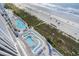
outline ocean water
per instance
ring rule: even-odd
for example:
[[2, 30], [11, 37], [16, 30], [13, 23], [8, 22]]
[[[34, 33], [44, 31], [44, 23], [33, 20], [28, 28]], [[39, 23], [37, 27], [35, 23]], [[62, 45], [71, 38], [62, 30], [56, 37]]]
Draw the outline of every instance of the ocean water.
[[79, 3], [55, 3], [53, 4], [58, 5], [62, 7], [69, 8], [79, 9]]
[[53, 5], [57, 6], [55, 7], [58, 11], [62, 11], [74, 14], [75, 15], [79, 16], [79, 3], [52, 3], [51, 6]]

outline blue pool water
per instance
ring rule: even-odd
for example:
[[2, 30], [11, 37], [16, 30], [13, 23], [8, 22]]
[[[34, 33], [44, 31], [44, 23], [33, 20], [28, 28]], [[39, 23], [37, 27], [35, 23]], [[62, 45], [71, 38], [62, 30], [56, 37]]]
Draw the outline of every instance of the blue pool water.
[[27, 28], [25, 24], [20, 20], [16, 20], [16, 24], [17, 28], [24, 29], [26, 29]]
[[31, 36], [28, 36], [26, 39], [27, 44], [33, 49], [33, 47], [34, 49], [36, 45], [33, 40]]

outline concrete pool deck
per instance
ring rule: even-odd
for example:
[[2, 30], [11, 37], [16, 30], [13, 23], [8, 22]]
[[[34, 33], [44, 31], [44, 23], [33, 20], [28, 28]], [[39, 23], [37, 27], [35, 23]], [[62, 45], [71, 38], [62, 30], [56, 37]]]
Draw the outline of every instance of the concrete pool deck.
[[[43, 44], [45, 43], [43, 42], [42, 38], [37, 35], [37, 36], [35, 32], [34, 33], [32, 29], [30, 29], [23, 34], [24, 39], [25, 39], [29, 46], [32, 48], [33, 53], [35, 53], [40, 50], [40, 47], [42, 47]], [[31, 36], [31, 39], [28, 41], [28, 39], [27, 39], [29, 36]], [[32, 42], [32, 43], [35, 43], [31, 45], [30, 43]], [[34, 45], [34, 47], [31, 46]], [[29, 44], [30, 44], [30, 45]]]
[[[49, 52], [49, 49], [48, 49], [49, 48], [47, 44], [47, 40], [45, 39], [45, 37], [42, 36], [41, 34], [39, 34], [37, 31], [31, 28], [28, 28], [27, 30], [21, 30], [21, 29], [25, 29], [26, 26], [28, 27], [26, 22], [21, 19], [21, 18], [15, 15], [14, 15], [14, 17], [10, 19], [12, 19], [11, 21], [12, 21], [13, 27], [15, 27], [16, 29], [18, 29], [22, 31], [22, 33], [19, 32], [19, 34], [20, 34], [19, 37], [18, 37], [19, 39], [18, 40], [21, 40], [22, 37], [23, 42], [25, 42], [25, 46], [29, 46], [31, 48], [23, 49], [23, 48], [22, 49], [23, 49], [23, 52], [24, 50], [31, 49], [32, 50], [32, 52], [34, 55], [39, 55], [40, 56], [41, 55], [42, 56], [43, 55], [44, 56], [45, 55], [46, 56], [47, 55], [48, 56], [50, 52]], [[17, 24], [18, 26], [16, 26], [16, 23], [19, 23]], [[18, 28], [18, 26], [21, 28]], [[22, 35], [21, 37], [20, 35]], [[18, 20], [20, 20], [18, 21]], [[13, 22], [13, 21], [15, 21]], [[25, 25], [23, 26], [23, 25]], [[22, 20], [22, 21], [21, 20]], [[21, 21], [21, 22], [20, 21]], [[20, 45], [21, 46], [21, 45]], [[24, 46], [24, 45], [23, 46]]]

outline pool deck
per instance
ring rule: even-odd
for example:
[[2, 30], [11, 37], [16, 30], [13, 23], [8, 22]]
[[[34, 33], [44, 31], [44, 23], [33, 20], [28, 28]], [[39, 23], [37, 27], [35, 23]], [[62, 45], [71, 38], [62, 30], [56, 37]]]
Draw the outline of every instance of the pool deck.
[[[36, 32], [31, 29], [25, 32], [23, 35], [25, 36], [25, 38], [27, 38], [28, 36], [31, 36], [33, 41], [38, 42], [36, 43], [36, 47], [35, 48], [30, 47], [32, 48], [33, 53], [37, 52], [38, 51], [40, 50], [40, 47], [42, 47], [43, 44], [44, 44], [44, 42], [41, 37], [41, 38], [36, 34]], [[27, 39], [26, 39], [27, 40]]]
[[[49, 52], [50, 54], [49, 49], [49, 48], [47, 44], [47, 40], [44, 38], [46, 37], [44, 37], [40, 34], [33, 28], [29, 28], [28, 26], [27, 23], [22, 20], [21, 18], [12, 14], [11, 17], [11, 21], [13, 25], [13, 27], [17, 28], [15, 27], [17, 27], [16, 24], [16, 20], [18, 20], [18, 19], [23, 21], [23, 24], [24, 22], [26, 26], [27, 25], [27, 27], [28, 27], [26, 31], [24, 31], [18, 28], [18, 29], [22, 31], [22, 33], [20, 33], [22, 34], [18, 33], [23, 36], [20, 36], [20, 38], [18, 37], [21, 41], [21, 37], [23, 41], [29, 46], [31, 45], [27, 44], [30, 42], [27, 43], [26, 39], [27, 40], [26, 38], [29, 36], [31, 36], [33, 41], [36, 42], [36, 41], [38, 42], [34, 44], [36, 44], [34, 48], [31, 47], [31, 49], [34, 55], [48, 55], [46, 56], [50, 55]], [[29, 47], [28, 49], [30, 49]], [[9, 14], [9, 16], [10, 16], [10, 15]], [[23, 28], [24, 28], [24, 27], [23, 26]], [[38, 44], [37, 45], [37, 43], [38, 43]], [[55, 51], [55, 53], [56, 53], [56, 52]]]

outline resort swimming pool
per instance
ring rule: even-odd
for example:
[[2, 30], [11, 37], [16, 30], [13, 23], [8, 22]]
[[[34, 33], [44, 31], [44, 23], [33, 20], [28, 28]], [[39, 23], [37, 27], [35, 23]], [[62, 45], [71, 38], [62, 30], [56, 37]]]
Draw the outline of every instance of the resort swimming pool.
[[31, 48], [33, 53], [37, 53], [35, 52], [39, 50], [37, 49], [41, 49], [40, 48], [42, 45], [41, 37], [40, 39], [36, 34], [38, 33], [34, 31], [36, 30], [30, 29], [29, 30], [23, 33], [23, 38], [24, 36], [25, 41], [30, 48]]
[[16, 20], [16, 24], [17, 28], [22, 29], [26, 29], [27, 28], [26, 24], [23, 24], [25, 23], [21, 20]]
[[31, 47], [32, 47], [33, 50], [36, 46], [36, 43], [34, 42], [32, 37], [31, 36], [27, 36], [26, 39], [27, 44]]

